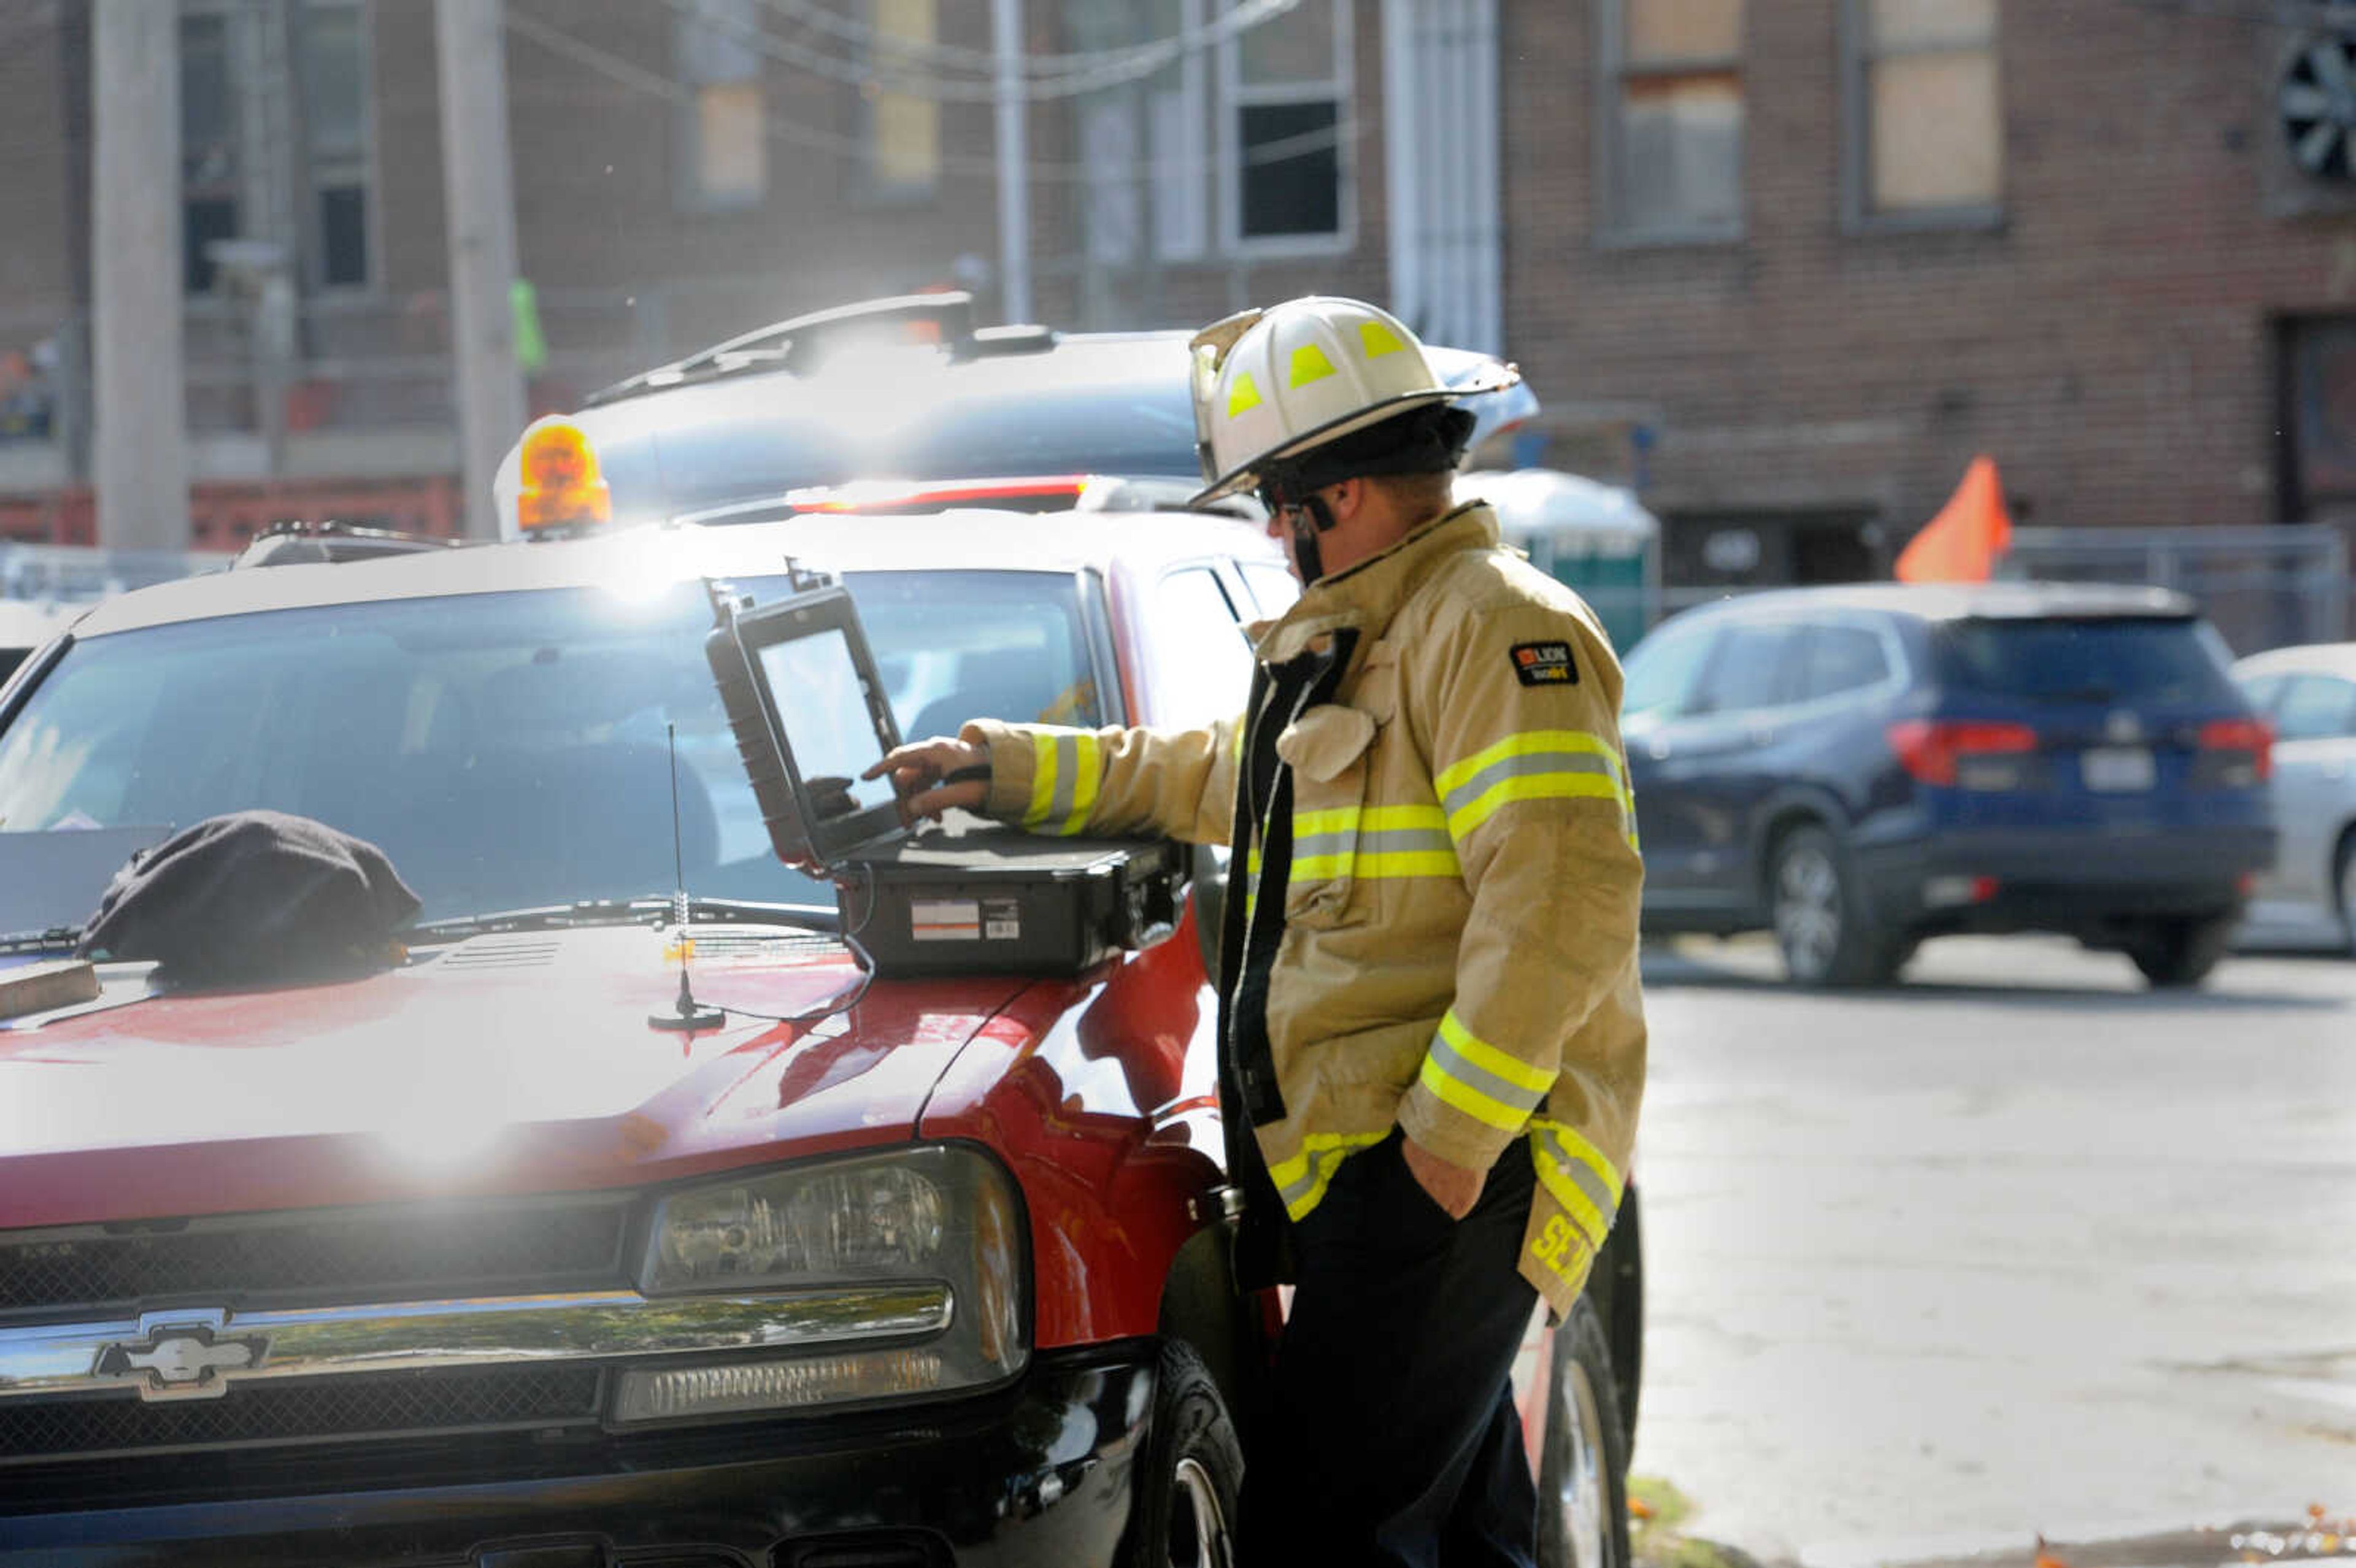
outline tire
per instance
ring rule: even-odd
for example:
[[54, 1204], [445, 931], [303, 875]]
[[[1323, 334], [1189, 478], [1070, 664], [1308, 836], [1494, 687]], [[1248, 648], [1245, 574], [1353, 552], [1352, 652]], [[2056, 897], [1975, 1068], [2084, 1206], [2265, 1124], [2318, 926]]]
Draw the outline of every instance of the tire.
[[1793, 827], [1776, 840], [1768, 872], [1768, 901], [1772, 926], [1789, 980], [1802, 986], [1858, 987], [1882, 985], [1893, 979], [1913, 948], [1905, 936], [1876, 927], [1865, 909], [1839, 843], [1828, 830], [1813, 823]]
[[2232, 933], [2238, 924], [2238, 914], [2172, 918], [2152, 922], [2126, 944], [2127, 955], [2153, 988], [2193, 988], [2205, 980], [2227, 951]]
[[1556, 1333], [1539, 1478], [1538, 1562], [1542, 1568], [1626, 1568], [1631, 1560], [1626, 1492], [1628, 1448], [1606, 1337], [1595, 1307], [1583, 1296]]
[[1138, 1504], [1119, 1560], [1123, 1568], [1234, 1568], [1243, 1458], [1237, 1436], [1215, 1382], [1192, 1347], [1173, 1339], [1162, 1345], [1147, 1438], [1140, 1462]]
[[2350, 952], [2356, 955], [2356, 828], [2342, 835], [2335, 859], [2333, 882], [2342, 931]]

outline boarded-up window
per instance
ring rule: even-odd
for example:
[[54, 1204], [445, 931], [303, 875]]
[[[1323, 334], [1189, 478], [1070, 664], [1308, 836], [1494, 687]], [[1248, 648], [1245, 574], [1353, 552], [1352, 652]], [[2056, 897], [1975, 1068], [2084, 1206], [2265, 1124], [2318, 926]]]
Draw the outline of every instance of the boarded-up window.
[[1615, 90], [1606, 98], [1612, 119], [1608, 130], [1612, 228], [1632, 237], [1673, 239], [1727, 237], [1740, 230], [1745, 106], [1741, 65], [1743, 0], [1604, 0], [1616, 9], [1616, 27], [1606, 27], [1607, 58]]
[[758, 207], [767, 193], [767, 139], [762, 58], [756, 48], [760, 17], [753, 0], [695, 0], [677, 16], [677, 44], [680, 76], [693, 95], [682, 101], [680, 122], [682, 143], [680, 205], [709, 210]]
[[914, 199], [928, 197], [937, 189], [941, 170], [940, 104], [936, 99], [916, 91], [896, 91], [891, 84], [895, 79], [914, 84], [927, 72], [926, 52], [937, 43], [937, 0], [872, 0], [871, 23], [876, 36], [871, 63], [879, 68], [878, 78], [864, 90], [870, 192], [881, 197]]
[[2001, 203], [2004, 165], [2001, 79], [1997, 61], [1997, 0], [1852, 0], [1858, 43], [1852, 55], [1859, 79], [1852, 89], [1862, 144], [1858, 159], [1859, 207], [1864, 216], [1987, 211]]

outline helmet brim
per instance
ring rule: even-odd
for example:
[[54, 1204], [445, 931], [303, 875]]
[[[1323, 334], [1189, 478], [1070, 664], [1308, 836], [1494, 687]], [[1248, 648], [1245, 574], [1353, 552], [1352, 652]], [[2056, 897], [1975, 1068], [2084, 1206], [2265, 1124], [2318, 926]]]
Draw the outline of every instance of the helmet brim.
[[1518, 383], [1522, 378], [1515, 365], [1493, 365], [1462, 384], [1424, 389], [1398, 395], [1310, 430], [1235, 468], [1195, 494], [1188, 502], [1196, 507], [1258, 486], [1263, 469], [1388, 419], [1419, 409], [1497, 391]]

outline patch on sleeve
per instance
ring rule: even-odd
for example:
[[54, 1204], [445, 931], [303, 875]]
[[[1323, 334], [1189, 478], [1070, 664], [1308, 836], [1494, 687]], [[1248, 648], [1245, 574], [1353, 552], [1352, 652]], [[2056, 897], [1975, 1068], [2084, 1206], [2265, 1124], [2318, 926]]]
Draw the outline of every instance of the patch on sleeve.
[[1565, 641], [1520, 643], [1511, 648], [1511, 656], [1515, 676], [1523, 686], [1531, 687], [1578, 684], [1579, 677], [1570, 645]]

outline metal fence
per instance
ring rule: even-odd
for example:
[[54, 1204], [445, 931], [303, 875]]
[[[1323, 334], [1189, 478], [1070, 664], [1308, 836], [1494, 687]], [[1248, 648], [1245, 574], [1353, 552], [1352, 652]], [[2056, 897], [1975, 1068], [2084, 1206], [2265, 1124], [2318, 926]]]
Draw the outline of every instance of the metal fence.
[[2351, 621], [2350, 549], [2347, 537], [2337, 528], [2319, 524], [2252, 528], [2017, 528], [1998, 575], [2008, 579], [2147, 584], [2183, 592], [2198, 603], [2238, 655], [2289, 645], [2345, 640]]
[[0, 600], [24, 600], [80, 603], [118, 592], [226, 568], [232, 557], [222, 552], [118, 549], [0, 543]]

